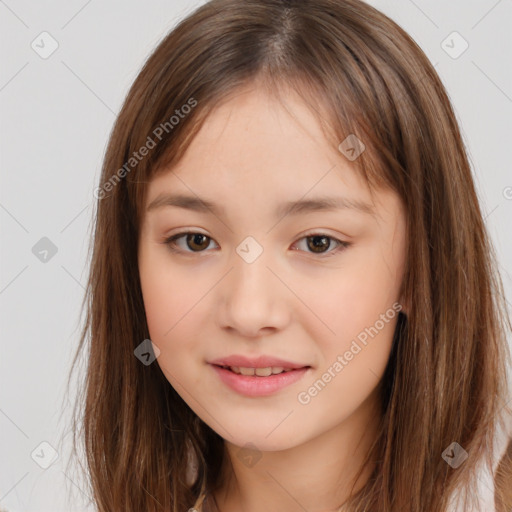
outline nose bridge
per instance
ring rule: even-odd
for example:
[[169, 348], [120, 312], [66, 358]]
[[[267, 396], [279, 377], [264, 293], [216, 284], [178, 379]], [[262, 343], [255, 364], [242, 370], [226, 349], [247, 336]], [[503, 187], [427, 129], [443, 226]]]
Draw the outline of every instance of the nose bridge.
[[264, 328], [282, 328], [287, 319], [286, 308], [286, 299], [279, 288], [283, 286], [270, 269], [275, 267], [271, 257], [271, 251], [267, 250], [252, 237], [247, 237], [237, 248], [230, 261], [232, 269], [226, 279], [221, 292], [224, 311], [222, 316], [224, 325], [231, 327], [248, 336], [256, 335], [258, 331]]

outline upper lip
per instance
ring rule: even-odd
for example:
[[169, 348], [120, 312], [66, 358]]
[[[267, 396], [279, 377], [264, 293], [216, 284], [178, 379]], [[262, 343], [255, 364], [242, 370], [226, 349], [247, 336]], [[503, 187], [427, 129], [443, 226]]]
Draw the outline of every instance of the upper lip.
[[262, 355], [256, 358], [252, 358], [241, 355], [231, 355], [226, 357], [210, 361], [210, 364], [221, 366], [231, 366], [249, 368], [283, 367], [285, 369], [297, 369], [309, 366], [304, 364], [287, 361], [283, 359], [273, 357], [265, 355]]

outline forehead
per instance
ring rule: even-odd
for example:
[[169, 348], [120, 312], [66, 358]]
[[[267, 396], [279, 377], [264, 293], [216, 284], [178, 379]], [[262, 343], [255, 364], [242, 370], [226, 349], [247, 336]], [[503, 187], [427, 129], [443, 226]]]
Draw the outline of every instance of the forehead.
[[[270, 223], [280, 222], [282, 218], [303, 220], [311, 213], [329, 211], [350, 219], [354, 226], [373, 224], [376, 229], [405, 219], [404, 206], [398, 194], [387, 186], [369, 186], [355, 162], [351, 162], [338, 149], [336, 142], [326, 136], [318, 117], [295, 91], [289, 90], [278, 97], [268, 94], [260, 87], [249, 86], [236, 92], [220, 103], [211, 111], [180, 160], [171, 167], [164, 168], [152, 178], [146, 188], [141, 220], [144, 225], [148, 219], [161, 217], [155, 212], [198, 212], [219, 220], [224, 224], [246, 226], [264, 219]], [[176, 200], [183, 209], [165, 207], [165, 203], [175, 204]], [[159, 201], [161, 206], [151, 211], [147, 207]], [[319, 201], [338, 204], [334, 207], [319, 205]], [[311, 204], [299, 204], [311, 200]]]
[[264, 163], [272, 168], [283, 162], [297, 163], [306, 157], [317, 159], [324, 154], [324, 160], [328, 153], [335, 153], [334, 148], [326, 139], [316, 117], [296, 93], [290, 90], [281, 95], [279, 99], [266, 93], [261, 87], [249, 87], [236, 92], [210, 113], [204, 124], [193, 142], [193, 150], [188, 152], [187, 159], [203, 160], [207, 162], [213, 157], [233, 163], [240, 162], [242, 169], [258, 168], [260, 171]]
[[260, 87], [248, 87], [235, 93], [211, 112], [179, 162], [155, 176], [149, 186], [146, 205], [153, 201], [158, 193], [164, 189], [185, 192], [206, 192], [217, 197], [236, 192], [253, 197], [262, 194], [269, 202], [273, 196], [284, 198], [298, 198], [311, 191], [324, 195], [334, 189], [359, 193], [363, 197], [368, 197], [367, 184], [359, 175], [352, 164], [326, 137], [316, 116], [297, 94], [290, 90], [279, 99], [267, 94]]

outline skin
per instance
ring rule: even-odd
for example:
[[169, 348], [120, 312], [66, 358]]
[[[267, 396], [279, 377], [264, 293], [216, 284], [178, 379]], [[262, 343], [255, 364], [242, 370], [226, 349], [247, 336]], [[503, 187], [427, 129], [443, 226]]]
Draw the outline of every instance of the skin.
[[[141, 284], [151, 341], [161, 350], [156, 363], [193, 411], [224, 439], [229, 457], [224, 467], [224, 485], [214, 496], [222, 512], [303, 511], [315, 512], [336, 510], [348, 497], [354, 475], [375, 435], [379, 424], [379, 397], [377, 387], [388, 362], [397, 316], [389, 320], [347, 364], [306, 404], [298, 402], [298, 394], [305, 391], [330, 368], [365, 328], [372, 326], [396, 303], [400, 303], [399, 290], [403, 275], [405, 251], [405, 217], [399, 197], [391, 190], [378, 190], [373, 195], [347, 158], [328, 143], [316, 118], [291, 90], [284, 97], [288, 109], [255, 86], [239, 91], [212, 113], [178, 165], [156, 176], [147, 187], [146, 206], [166, 192], [194, 195], [216, 202], [225, 209], [217, 215], [168, 206], [147, 211], [142, 218], [138, 253]], [[247, 397], [227, 388], [207, 361], [233, 354], [255, 356], [265, 354], [312, 366], [301, 380], [267, 397]], [[371, 204], [374, 215], [347, 208], [275, 217], [274, 209], [283, 202], [322, 195], [345, 197]], [[254, 262], [248, 264], [235, 250], [247, 236], [252, 236], [264, 250]], [[185, 236], [177, 241], [178, 254], [163, 243], [171, 235], [190, 230], [210, 237], [193, 243]], [[321, 252], [316, 254], [310, 236], [317, 233], [332, 237]], [[252, 449], [257, 463], [245, 463], [241, 455]], [[368, 467], [353, 488], [359, 489], [373, 468]], [[335, 239], [352, 243], [338, 251]]]

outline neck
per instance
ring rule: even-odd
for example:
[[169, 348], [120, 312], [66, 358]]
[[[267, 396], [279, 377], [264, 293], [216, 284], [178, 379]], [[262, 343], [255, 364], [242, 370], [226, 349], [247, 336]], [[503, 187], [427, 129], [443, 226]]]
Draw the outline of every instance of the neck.
[[240, 448], [226, 441], [226, 456], [222, 471], [222, 484], [218, 490], [213, 493], [219, 512], [262, 512], [270, 510], [279, 510], [283, 512], [330, 512], [338, 511], [343, 503], [366, 483], [373, 469], [373, 465], [366, 465], [358, 477], [358, 472], [370, 447], [376, 438], [381, 419], [378, 413], [378, 396], [376, 390], [353, 414], [340, 424], [303, 444], [280, 451], [264, 452], [258, 455], [258, 461], [253, 465], [245, 465], [238, 455]]

